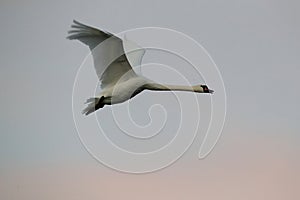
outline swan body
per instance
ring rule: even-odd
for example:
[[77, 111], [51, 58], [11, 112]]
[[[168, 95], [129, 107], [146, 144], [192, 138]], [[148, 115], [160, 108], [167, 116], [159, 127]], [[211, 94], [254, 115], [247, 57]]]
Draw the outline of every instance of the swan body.
[[145, 89], [145, 85], [149, 83], [149, 82], [146, 78], [139, 76], [138, 76], [123, 82], [121, 82], [111, 87], [107, 88], [104, 89], [100, 94], [100, 96], [104, 96], [105, 97], [104, 102], [106, 104], [114, 104], [121, 103], [135, 96], [141, 92]]
[[[207, 85], [184, 86], [172, 85], [165, 85], [157, 83], [143, 76], [136, 74], [132, 67], [132, 64], [137, 65], [141, 65], [142, 58], [146, 50], [140, 48], [129, 54], [125, 53], [123, 44], [125, 43], [130, 46], [139, 46], [128, 40], [127, 39], [123, 40], [110, 33], [88, 26], [73, 20], [72, 30], [68, 31], [69, 35], [67, 38], [71, 40], [78, 40], [87, 45], [92, 52], [95, 69], [100, 82], [101, 82], [101, 93], [95, 97], [86, 100], [87, 106], [83, 111], [83, 114], [87, 115], [107, 105], [118, 104], [126, 101], [135, 96], [144, 90], [165, 91], [184, 91], [200, 93], [213, 93], [213, 90], [208, 89]], [[100, 43], [106, 43], [104, 48], [97, 48]], [[126, 58], [131, 56], [132, 63]]]

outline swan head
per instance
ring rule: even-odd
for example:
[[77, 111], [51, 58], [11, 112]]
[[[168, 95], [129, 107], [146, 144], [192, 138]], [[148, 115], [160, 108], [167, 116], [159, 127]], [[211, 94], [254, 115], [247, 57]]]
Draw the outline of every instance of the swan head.
[[214, 91], [210, 89], [209, 89], [207, 85], [196, 85], [198, 86], [194, 86], [194, 90], [195, 92], [204, 93], [208, 93], [212, 94]]

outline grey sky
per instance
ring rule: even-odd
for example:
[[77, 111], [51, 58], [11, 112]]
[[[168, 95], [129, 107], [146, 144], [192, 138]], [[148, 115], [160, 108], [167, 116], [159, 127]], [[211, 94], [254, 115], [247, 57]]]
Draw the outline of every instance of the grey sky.
[[[1, 125], [0, 130], [0, 185], [4, 185], [2, 176], [9, 180], [12, 170], [18, 171], [23, 167], [36, 168], [40, 166], [73, 165], [87, 163], [98, 166], [81, 145], [73, 123], [71, 101], [73, 82], [78, 68], [89, 50], [77, 42], [65, 40], [68, 30], [73, 19], [116, 33], [133, 28], [148, 26], [164, 27], [174, 29], [189, 35], [203, 45], [213, 58], [220, 70], [226, 87], [228, 105], [226, 123], [221, 141], [212, 155], [216, 159], [220, 159], [224, 152], [233, 152], [232, 148], [229, 144], [249, 139], [253, 142], [270, 141], [284, 141], [288, 146], [278, 146], [278, 151], [291, 158], [299, 164], [299, 134], [300, 130], [299, 123], [300, 115], [299, 108], [300, 96], [298, 91], [300, 70], [299, 65], [300, 40], [299, 5], [297, 1], [183, 1], [179, 2], [169, 1], [72, 1], [57, 2], [43, 1], [1, 1], [0, 6], [0, 21], [1, 29], [0, 46], [1, 50], [0, 59]], [[190, 154], [196, 155], [199, 143], [192, 147]], [[5, 193], [5, 197], [10, 195]]]

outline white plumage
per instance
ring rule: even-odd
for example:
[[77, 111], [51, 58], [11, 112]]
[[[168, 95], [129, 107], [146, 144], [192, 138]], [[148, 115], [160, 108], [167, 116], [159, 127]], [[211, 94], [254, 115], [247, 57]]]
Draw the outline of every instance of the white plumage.
[[[110, 33], [85, 25], [74, 20], [72, 26], [73, 29], [69, 31], [69, 35], [67, 38], [71, 40], [76, 39], [87, 45], [92, 52], [95, 69], [100, 82], [102, 91], [97, 97], [89, 99], [85, 102], [89, 105], [83, 110], [83, 114], [87, 115], [101, 108], [105, 105], [110, 105], [124, 102], [146, 89], [150, 90], [165, 91], [187, 91], [201, 93], [213, 93], [213, 90], [208, 89], [207, 85], [185, 86], [163, 85], [155, 82], [135, 73], [131, 65], [136, 66], [141, 64], [142, 58], [146, 50], [140, 48], [137, 50], [126, 54], [124, 50], [124, 42], [128, 46], [136, 44], [127, 40], [126, 38], [123, 40], [116, 36]], [[130, 57], [131, 64], [127, 58]]]

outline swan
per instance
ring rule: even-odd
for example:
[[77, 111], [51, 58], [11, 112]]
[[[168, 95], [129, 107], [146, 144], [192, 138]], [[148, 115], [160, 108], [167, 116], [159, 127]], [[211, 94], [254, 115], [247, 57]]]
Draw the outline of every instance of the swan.
[[[153, 81], [136, 73], [133, 69], [128, 58], [130, 55], [134, 55], [133, 61], [140, 65], [145, 51], [143, 48], [131, 54], [125, 53], [124, 46], [124, 42], [129, 42], [126, 39], [122, 40], [122, 39], [108, 32], [103, 31], [81, 23], [73, 19], [73, 24], [71, 25], [71, 29], [68, 33], [67, 39], [74, 40], [78, 40], [88, 46], [92, 53], [95, 69], [101, 85], [101, 93], [95, 97], [86, 100], [87, 107], [82, 112], [82, 114], [88, 115], [105, 106], [106, 105], [111, 105], [124, 102], [132, 98], [144, 90], [163, 91], [185, 91], [199, 93], [205, 93], [212, 94], [214, 91], [208, 88], [208, 86], [203, 84], [201, 85], [188, 86], [174, 85], [164, 85]], [[110, 39], [104, 51], [96, 48], [99, 44], [103, 42], [108, 39]], [[105, 66], [103, 61], [110, 59], [108, 58], [113, 58], [112, 62]]]

